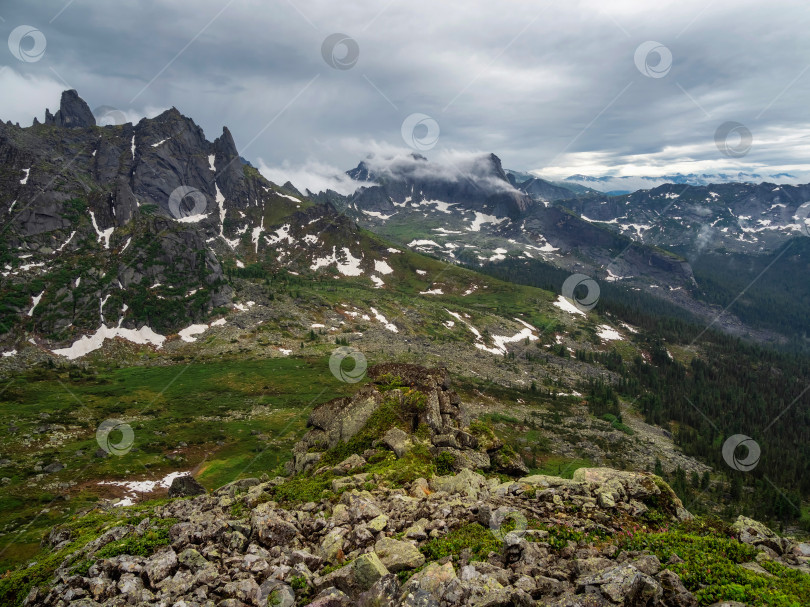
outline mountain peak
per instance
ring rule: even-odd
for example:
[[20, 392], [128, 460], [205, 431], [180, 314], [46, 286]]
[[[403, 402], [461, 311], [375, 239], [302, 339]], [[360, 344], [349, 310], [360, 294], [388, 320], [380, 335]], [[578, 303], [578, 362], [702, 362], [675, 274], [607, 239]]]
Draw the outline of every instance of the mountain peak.
[[96, 126], [96, 120], [87, 104], [78, 94], [75, 89], [63, 91], [60, 103], [60, 109], [53, 116], [47, 108], [46, 113], [45, 124], [74, 128], [83, 128]]

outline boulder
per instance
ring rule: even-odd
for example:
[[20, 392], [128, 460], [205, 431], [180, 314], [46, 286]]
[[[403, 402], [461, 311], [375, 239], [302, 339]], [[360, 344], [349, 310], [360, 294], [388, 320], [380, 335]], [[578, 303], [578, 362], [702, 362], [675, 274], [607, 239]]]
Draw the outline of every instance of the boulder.
[[226, 583], [221, 592], [227, 597], [236, 599], [250, 605], [258, 606], [261, 595], [260, 585], [251, 577]]
[[288, 585], [271, 578], [261, 584], [260, 588], [259, 607], [294, 607], [296, 603], [294, 590]]
[[297, 528], [292, 524], [285, 520], [278, 514], [270, 508], [262, 508], [268, 504], [262, 504], [251, 512], [250, 522], [251, 528], [262, 544], [269, 547], [282, 545], [288, 545], [298, 534]]
[[389, 517], [384, 514], [381, 514], [368, 522], [366, 525], [367, 529], [375, 533], [383, 531], [387, 526], [389, 519]]
[[347, 507], [348, 514], [351, 521], [365, 521], [373, 519], [383, 514], [382, 511], [372, 495], [367, 491], [353, 491], [344, 493], [341, 497], [340, 503]]
[[416, 590], [415, 592], [408, 592], [404, 593], [397, 607], [439, 607], [439, 602], [428, 592], [420, 590]]
[[363, 591], [369, 590], [375, 583], [389, 572], [376, 553], [371, 552], [361, 555], [353, 561], [350, 566], [352, 570], [354, 582], [359, 589]]
[[345, 474], [353, 470], [366, 465], [366, 460], [358, 454], [353, 454], [347, 458], [332, 469], [336, 473]]
[[732, 525], [732, 529], [737, 533], [740, 541], [752, 545], [756, 542], [777, 537], [777, 534], [765, 525], [751, 518], [740, 515]]
[[189, 548], [178, 554], [178, 560], [180, 564], [194, 571], [204, 567], [210, 563], [195, 549]]
[[661, 599], [661, 603], [666, 607], [697, 607], [698, 603], [696, 598], [686, 588], [676, 572], [665, 569], [656, 576], [661, 583], [664, 593]]
[[414, 569], [423, 565], [425, 561], [425, 557], [416, 547], [413, 543], [405, 541], [399, 541], [392, 538], [382, 538], [375, 543], [374, 551], [388, 570], [393, 573], [409, 569]]
[[502, 449], [493, 453], [490, 458], [492, 467], [497, 471], [513, 476], [516, 476], [528, 474], [529, 469], [519, 454], [512, 452], [506, 452]]
[[328, 448], [332, 448], [342, 441], [348, 441], [359, 432], [382, 401], [382, 394], [378, 392], [371, 386], [366, 386], [351, 397], [339, 398], [317, 406], [311, 413], [306, 425], [322, 430]]
[[487, 485], [485, 477], [470, 470], [465, 468], [456, 475], [440, 476], [434, 477], [428, 482], [432, 491], [444, 491], [451, 494], [458, 493], [472, 498], [476, 498], [480, 490]]
[[408, 434], [399, 428], [394, 427], [388, 430], [382, 438], [382, 443], [394, 452], [397, 458], [401, 458], [404, 454], [412, 448], [413, 444]]
[[336, 588], [330, 587], [320, 592], [313, 601], [308, 604], [308, 607], [347, 607], [353, 604], [348, 595]]
[[159, 583], [170, 575], [178, 567], [178, 559], [176, 553], [170, 547], [169, 549], [158, 552], [149, 557], [143, 565], [143, 574], [151, 587], [155, 588]]
[[193, 496], [198, 495], [202, 495], [207, 493], [206, 489], [195, 479], [190, 475], [185, 475], [174, 478], [168, 491], [169, 498]]
[[642, 606], [655, 604], [663, 594], [662, 585], [654, 578], [640, 571], [631, 565], [624, 564], [602, 571], [596, 574], [578, 579], [576, 585], [577, 593], [593, 593], [595, 589], [600, 591], [602, 595], [614, 602], [626, 605], [637, 605]]
[[345, 537], [348, 533], [347, 529], [341, 527], [337, 527], [333, 529], [322, 539], [320, 547], [320, 557], [325, 561], [331, 563], [335, 562], [339, 553], [342, 552]]
[[445, 589], [458, 580], [453, 565], [449, 562], [442, 565], [434, 561], [428, 565], [421, 571], [413, 575], [403, 586], [401, 597], [402, 605], [406, 604], [405, 601], [409, 595], [413, 595], [412, 601], [417, 597], [422, 597], [419, 602], [412, 602], [407, 604], [432, 604], [424, 602], [431, 598], [436, 601], [441, 601]]
[[357, 607], [393, 607], [400, 592], [400, 585], [397, 576], [392, 573], [385, 575], [375, 582], [370, 589], [359, 595], [357, 602]]

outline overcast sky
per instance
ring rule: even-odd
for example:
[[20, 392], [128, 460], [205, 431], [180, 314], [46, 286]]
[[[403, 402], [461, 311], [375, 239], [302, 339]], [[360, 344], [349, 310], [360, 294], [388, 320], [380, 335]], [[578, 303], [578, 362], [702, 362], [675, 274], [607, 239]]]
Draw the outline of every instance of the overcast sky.
[[[0, 31], [10, 44], [0, 51], [0, 118], [28, 124], [48, 107], [56, 111], [61, 90], [74, 87], [91, 107], [111, 105], [135, 120], [173, 106], [199, 123], [212, 140], [228, 125], [243, 155], [279, 182], [285, 175], [298, 185], [317, 189], [325, 175], [351, 168], [369, 152], [384, 154], [414, 148], [431, 157], [481, 151], [499, 154], [506, 167], [556, 178], [574, 174], [658, 175], [679, 172], [751, 171], [767, 175], [788, 172], [804, 177], [809, 169], [810, 15], [805, 0], [733, 0], [510, 2], [392, 0], [337, 2], [333, 0], [245, 0], [41, 1], [1, 0]], [[722, 153], [716, 142], [718, 127], [731, 122], [720, 134]]]

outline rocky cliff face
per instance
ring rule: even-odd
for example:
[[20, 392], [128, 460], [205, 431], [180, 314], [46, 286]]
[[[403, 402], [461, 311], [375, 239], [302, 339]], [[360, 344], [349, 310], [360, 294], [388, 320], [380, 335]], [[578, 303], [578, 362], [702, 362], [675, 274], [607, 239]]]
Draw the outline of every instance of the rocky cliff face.
[[274, 185], [241, 160], [228, 128], [214, 141], [207, 140], [201, 128], [174, 108], [137, 124], [98, 126], [86, 103], [73, 91], [64, 91], [59, 110], [29, 128], [0, 122], [0, 271], [4, 280], [0, 295], [0, 338], [10, 350], [16, 341], [33, 335], [66, 346], [84, 335], [106, 332], [147, 330], [168, 335], [231, 304], [233, 292], [222, 266], [275, 249], [281, 257], [280, 245], [307, 244], [294, 254], [296, 264], [309, 265], [324, 252], [315, 238], [299, 244], [285, 233], [275, 233], [270, 229], [289, 217], [287, 228], [298, 236], [345, 231], [356, 241], [352, 224], [338, 217], [328, 205], [311, 205], [293, 188]]

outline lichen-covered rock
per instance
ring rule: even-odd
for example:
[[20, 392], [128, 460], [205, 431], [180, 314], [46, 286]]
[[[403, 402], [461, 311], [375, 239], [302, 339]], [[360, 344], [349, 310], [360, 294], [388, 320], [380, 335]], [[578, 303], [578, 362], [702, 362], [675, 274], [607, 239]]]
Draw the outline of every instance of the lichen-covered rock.
[[330, 531], [322, 540], [320, 546], [320, 557], [325, 561], [331, 563], [335, 562], [338, 554], [342, 552], [345, 538], [348, 532], [346, 528], [336, 527]]
[[399, 541], [392, 538], [382, 538], [376, 542], [374, 549], [375, 552], [388, 570], [393, 573], [409, 569], [414, 569], [419, 567], [424, 564], [425, 560], [424, 556], [416, 547], [413, 543], [405, 541]]
[[357, 607], [387, 607], [396, 605], [396, 601], [400, 591], [400, 585], [397, 576], [392, 573], [383, 576], [373, 584], [371, 588], [359, 595], [357, 602]]
[[285, 520], [277, 513], [267, 506], [267, 504], [262, 504], [251, 512], [250, 523], [251, 528], [261, 542], [266, 546], [270, 547], [280, 545], [287, 545], [295, 538], [298, 533], [297, 528], [291, 523]]
[[324, 590], [317, 595], [313, 601], [308, 604], [308, 607], [347, 607], [352, 604], [351, 599], [343, 592], [336, 588], [332, 587]]
[[479, 491], [487, 485], [486, 480], [482, 475], [476, 473], [466, 468], [461, 470], [458, 474], [445, 476], [440, 476], [430, 479], [430, 488], [434, 491], [444, 491], [448, 493], [458, 493], [473, 498], [477, 497]]
[[389, 573], [389, 572], [376, 553], [371, 552], [362, 555], [355, 559], [351, 564], [354, 581], [358, 587], [363, 591], [367, 591], [381, 578]]
[[402, 591], [401, 600], [405, 600], [410, 595], [416, 597], [420, 596], [420, 591], [426, 593], [436, 601], [440, 601], [443, 597], [444, 593], [450, 586], [453, 581], [458, 581], [453, 565], [449, 562], [442, 565], [434, 562], [429, 564], [421, 571], [413, 575], [404, 585]]
[[245, 603], [259, 607], [261, 595], [260, 585], [251, 577], [231, 582], [224, 585], [222, 593], [227, 597], [237, 599]]
[[333, 470], [336, 473], [340, 473], [345, 474], [353, 470], [366, 465], [366, 460], [358, 454], [353, 454], [334, 467]]
[[170, 575], [176, 568], [178, 564], [178, 559], [176, 553], [170, 548], [156, 553], [147, 559], [143, 567], [143, 572], [151, 587], [156, 587], [158, 583]]
[[399, 428], [394, 427], [388, 430], [382, 437], [382, 443], [394, 452], [397, 458], [401, 458], [412, 446], [413, 444], [408, 434]]

